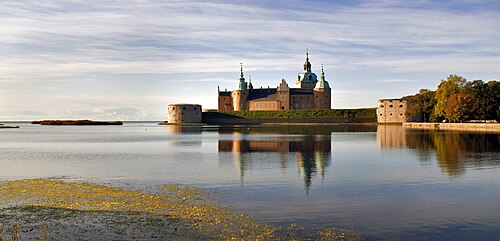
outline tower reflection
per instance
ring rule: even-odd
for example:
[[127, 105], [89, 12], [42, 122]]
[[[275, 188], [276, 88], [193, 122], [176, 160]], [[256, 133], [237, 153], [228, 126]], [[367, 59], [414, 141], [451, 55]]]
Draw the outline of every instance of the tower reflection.
[[380, 149], [401, 148], [407, 148], [415, 151], [421, 162], [429, 162], [434, 159], [442, 171], [453, 177], [462, 175], [466, 172], [467, 168], [472, 168], [492, 166], [498, 166], [500, 163], [498, 152], [500, 152], [500, 134], [447, 131], [423, 130], [405, 128], [401, 126], [387, 125], [379, 125], [377, 131], [377, 141]]
[[[331, 138], [330, 133], [319, 135], [291, 135], [269, 134], [260, 133], [258, 134], [242, 133], [236, 131], [229, 135], [227, 140], [219, 139], [218, 144], [218, 152], [232, 152], [232, 160], [239, 171], [240, 179], [243, 186], [245, 172], [252, 169], [257, 166], [268, 168], [274, 165], [278, 168], [285, 172], [291, 163], [295, 162], [298, 171], [303, 180], [306, 193], [308, 195], [312, 182], [314, 176], [318, 173], [324, 178], [327, 168], [331, 163]], [[228, 157], [220, 159], [221, 162], [228, 162]]]

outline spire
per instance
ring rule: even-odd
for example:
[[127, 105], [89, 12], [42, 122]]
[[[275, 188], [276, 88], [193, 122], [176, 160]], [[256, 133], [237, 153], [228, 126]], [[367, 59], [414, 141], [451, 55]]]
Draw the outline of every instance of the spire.
[[311, 72], [311, 65], [309, 61], [308, 54], [308, 48], [306, 48], [306, 60], [304, 64], [304, 71], [309, 72]]
[[246, 84], [245, 79], [244, 77], [242, 63], [240, 63], [240, 77], [237, 90], [246, 90], [247, 88], [247, 82]]
[[322, 65], [321, 74], [320, 79], [316, 84], [315, 88], [323, 88], [330, 89], [329, 83], [326, 80], [324, 71], [323, 64]]
[[249, 83], [248, 87], [249, 89], [253, 89], [253, 86], [251, 82], [251, 75], [249, 75]]
[[244, 77], [242, 63], [240, 63], [240, 81], [243, 81], [244, 83], [245, 78]]
[[321, 72], [320, 81], [325, 81], [325, 75], [323, 67], [323, 64], [321, 64], [322, 68]]

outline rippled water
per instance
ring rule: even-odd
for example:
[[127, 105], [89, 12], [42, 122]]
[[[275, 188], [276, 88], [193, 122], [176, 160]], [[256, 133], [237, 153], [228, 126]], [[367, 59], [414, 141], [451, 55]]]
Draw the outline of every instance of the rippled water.
[[127, 123], [123, 126], [40, 126], [21, 123], [21, 129], [0, 129], [0, 179], [6, 180], [13, 179], [64, 176], [102, 182], [121, 182], [141, 184], [174, 183], [191, 184], [226, 193], [219, 198], [236, 211], [248, 213], [264, 222], [281, 225], [297, 223], [313, 228], [334, 226], [354, 229], [362, 233], [367, 240], [498, 240], [500, 232], [500, 135], [460, 132], [442, 132], [411, 130], [398, 126], [278, 126], [196, 127], [158, 126], [153, 123]]

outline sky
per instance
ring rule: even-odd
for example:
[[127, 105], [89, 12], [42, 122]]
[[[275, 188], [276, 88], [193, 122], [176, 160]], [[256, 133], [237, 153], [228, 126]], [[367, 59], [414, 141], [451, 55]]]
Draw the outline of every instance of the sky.
[[135, 0], [1, 0], [0, 5], [0, 120], [77, 119], [112, 120], [167, 120], [167, 105], [177, 103], [197, 103], [208, 109], [217, 108], [217, 88], [233, 90], [238, 82], [241, 62], [247, 80], [251, 77], [254, 88], [276, 87], [283, 78], [293, 87], [305, 60], [305, 52], [308, 47], [313, 72], [320, 73], [323, 64], [326, 77], [333, 89], [332, 108], [354, 108], [375, 107], [379, 98], [396, 98], [416, 93], [423, 88], [436, 89], [441, 80], [452, 74], [461, 75], [469, 80], [499, 80], [500, 73], [500, 0], [459, 0], [455, 1], [405, 0], [306, 1], [298, 0], [257, 1]]

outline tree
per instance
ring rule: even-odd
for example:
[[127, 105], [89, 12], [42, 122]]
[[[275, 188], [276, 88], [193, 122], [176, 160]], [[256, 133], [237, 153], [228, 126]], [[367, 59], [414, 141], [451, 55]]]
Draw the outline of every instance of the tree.
[[467, 108], [468, 104], [470, 101], [470, 96], [464, 93], [455, 93], [448, 98], [447, 103], [445, 110], [445, 118], [451, 122], [460, 122], [466, 119], [468, 119], [467, 112]]
[[487, 114], [487, 107], [491, 101], [487, 95], [487, 85], [481, 80], [474, 80], [474, 81], [466, 83], [463, 89], [463, 93], [467, 94], [469, 96], [468, 100], [464, 105], [466, 115], [468, 119], [481, 120], [486, 120]]
[[455, 75], [450, 75], [446, 80], [442, 80], [436, 91], [436, 104], [433, 109], [432, 118], [433, 121], [438, 121], [444, 118], [446, 114], [445, 111], [447, 107], [447, 103], [450, 97], [455, 94], [461, 92], [467, 80], [461, 76]]
[[486, 97], [487, 101], [485, 109], [486, 109], [486, 119], [492, 120], [496, 120], [500, 123], [500, 82], [498, 81], [493, 80], [486, 83]]
[[428, 122], [432, 113], [434, 107], [436, 103], [435, 96], [435, 92], [428, 89], [421, 89], [418, 94], [411, 96], [404, 97], [410, 103], [406, 111], [406, 115], [411, 117], [415, 117], [421, 121]]

